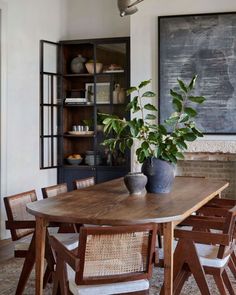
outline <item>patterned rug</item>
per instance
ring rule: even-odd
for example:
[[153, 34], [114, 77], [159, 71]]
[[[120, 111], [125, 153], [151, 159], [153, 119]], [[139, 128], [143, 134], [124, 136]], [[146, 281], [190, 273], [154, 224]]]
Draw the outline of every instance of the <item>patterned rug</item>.
[[[24, 260], [19, 258], [18, 259], [14, 258], [5, 262], [0, 265], [0, 295], [14, 295], [15, 293], [16, 287], [21, 270], [22, 265]], [[151, 281], [150, 295], [159, 294], [161, 285], [163, 281], [163, 269], [159, 269], [155, 268], [154, 271], [153, 277]], [[200, 295], [200, 293], [193, 277], [190, 277], [188, 281], [185, 284], [183, 290], [181, 294], [184, 295]], [[24, 295], [34, 295], [34, 274], [33, 272], [27, 285]], [[209, 275], [207, 278], [210, 289], [212, 295], [218, 295], [219, 293], [216, 287], [214, 282]], [[51, 295], [51, 286], [49, 285], [44, 291], [44, 295]], [[231, 281], [236, 291], [236, 281], [230, 273], [229, 273]]]

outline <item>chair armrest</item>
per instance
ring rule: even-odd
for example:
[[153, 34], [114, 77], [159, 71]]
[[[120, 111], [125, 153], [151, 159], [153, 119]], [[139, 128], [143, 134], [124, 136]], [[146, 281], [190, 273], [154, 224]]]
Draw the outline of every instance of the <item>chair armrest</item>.
[[74, 250], [72, 251], [69, 250], [60, 242], [53, 236], [50, 236], [49, 238], [51, 246], [55, 251], [57, 255], [61, 257], [63, 261], [64, 261], [68, 264], [74, 269], [72, 270], [78, 271], [79, 269], [79, 259], [76, 255]]
[[227, 234], [211, 233], [207, 232], [195, 231], [191, 231], [179, 229], [175, 229], [174, 232], [174, 236], [177, 238], [184, 239], [193, 240], [194, 242], [206, 244], [214, 244], [229, 245], [230, 241], [230, 236]]
[[236, 200], [228, 199], [215, 198], [213, 199], [206, 204], [206, 206], [211, 206], [226, 207], [232, 207], [236, 205]]
[[7, 221], [5, 222], [6, 228], [7, 229], [32, 229], [30, 228], [34, 229], [36, 224], [35, 221], [36, 220], [24, 220], [20, 221], [20, 220], [18, 221]]
[[208, 230], [212, 229], [219, 230], [223, 230], [224, 228], [225, 222], [225, 218], [219, 217], [210, 216], [206, 216], [192, 215], [187, 218], [177, 226], [191, 226], [194, 228], [201, 228], [201, 230], [205, 230], [204, 229]]

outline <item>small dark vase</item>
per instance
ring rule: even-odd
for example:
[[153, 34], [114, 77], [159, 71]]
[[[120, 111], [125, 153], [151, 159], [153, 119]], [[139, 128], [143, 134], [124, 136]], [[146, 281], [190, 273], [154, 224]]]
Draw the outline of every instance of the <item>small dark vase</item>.
[[137, 172], [139, 173], [128, 173], [124, 178], [124, 182], [127, 188], [131, 195], [132, 194], [138, 195], [140, 194], [144, 191], [145, 187], [145, 186], [147, 183], [147, 178], [143, 173]]
[[164, 161], [157, 158], [152, 157], [145, 160], [142, 167], [142, 172], [146, 175], [148, 179], [146, 187], [147, 192], [154, 193], [168, 193], [171, 191], [175, 176], [175, 165], [167, 161]]

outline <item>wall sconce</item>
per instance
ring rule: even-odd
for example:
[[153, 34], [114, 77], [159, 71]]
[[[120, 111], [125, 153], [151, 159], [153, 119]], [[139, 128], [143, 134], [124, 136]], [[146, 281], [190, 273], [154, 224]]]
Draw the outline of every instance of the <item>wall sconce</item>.
[[118, 0], [117, 3], [120, 12], [120, 16], [122, 17], [127, 15], [131, 15], [137, 12], [138, 10], [138, 9], [135, 5], [140, 3], [141, 2], [145, 0], [137, 0], [132, 3], [131, 4], [132, 0]]

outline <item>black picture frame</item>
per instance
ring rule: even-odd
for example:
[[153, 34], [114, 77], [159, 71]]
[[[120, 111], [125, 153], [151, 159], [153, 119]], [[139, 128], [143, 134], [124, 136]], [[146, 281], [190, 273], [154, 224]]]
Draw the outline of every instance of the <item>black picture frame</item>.
[[177, 84], [177, 77], [187, 82], [190, 81], [194, 74], [198, 75], [194, 95], [200, 94], [206, 97], [205, 104], [197, 106], [198, 115], [195, 120], [199, 129], [205, 134], [226, 135], [236, 135], [236, 12], [226, 12], [224, 13], [217, 13], [162, 16], [158, 17], [158, 87], [159, 123], [163, 123], [166, 118], [173, 112], [171, 101], [172, 101], [169, 91], [176, 88]]

